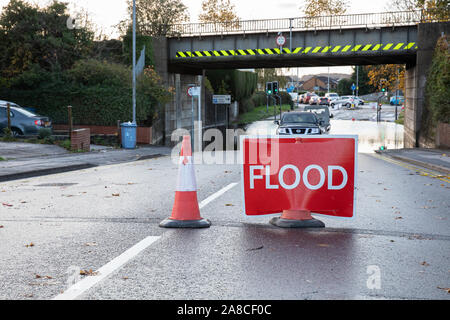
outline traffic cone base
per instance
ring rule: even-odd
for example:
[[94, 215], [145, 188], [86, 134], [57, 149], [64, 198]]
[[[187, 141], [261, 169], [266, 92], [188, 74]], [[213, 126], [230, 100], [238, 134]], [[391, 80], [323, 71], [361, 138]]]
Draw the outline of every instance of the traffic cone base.
[[284, 210], [280, 217], [275, 217], [270, 220], [270, 223], [275, 226], [283, 228], [321, 228], [326, 226], [322, 221], [316, 219], [311, 216], [311, 212], [306, 210]]
[[169, 228], [207, 228], [211, 226], [211, 222], [210, 221], [206, 219], [194, 220], [177, 220], [170, 218], [166, 218], [165, 220], [161, 221], [159, 225], [160, 227]]

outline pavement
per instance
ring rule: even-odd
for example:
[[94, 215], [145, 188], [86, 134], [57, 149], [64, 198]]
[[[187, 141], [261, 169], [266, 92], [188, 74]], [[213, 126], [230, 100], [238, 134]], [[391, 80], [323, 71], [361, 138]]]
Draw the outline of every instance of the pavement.
[[413, 148], [407, 148], [403, 149], [388, 149], [383, 151], [377, 150], [376, 152], [381, 155], [386, 156], [398, 160], [404, 161], [412, 164], [421, 166], [429, 169], [434, 170], [450, 175], [450, 150], [446, 149], [435, 149]]
[[0, 156], [7, 161], [0, 161], [0, 182], [12, 180], [78, 170], [100, 166], [147, 159], [170, 154], [171, 150], [170, 148], [159, 146], [141, 146], [135, 149], [116, 149], [99, 146], [91, 146], [91, 152], [83, 153], [71, 153], [59, 146], [51, 145], [10, 142], [12, 143], [0, 142]]

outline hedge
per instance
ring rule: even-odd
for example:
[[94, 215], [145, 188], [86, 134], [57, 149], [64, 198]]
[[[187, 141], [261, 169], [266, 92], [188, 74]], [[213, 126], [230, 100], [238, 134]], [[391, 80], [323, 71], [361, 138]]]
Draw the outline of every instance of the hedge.
[[249, 72], [236, 70], [209, 70], [206, 75], [210, 83], [216, 94], [224, 94], [228, 93], [232, 96], [232, 100], [238, 101], [240, 106], [240, 112], [245, 112], [252, 108], [252, 102], [249, 101], [257, 87], [257, 74], [253, 72]]
[[447, 38], [449, 37], [442, 37], [438, 40], [426, 84], [426, 106], [430, 111], [431, 119], [436, 123], [439, 121], [445, 123], [450, 123], [450, 104], [449, 100], [450, 94], [450, 59], [449, 44]]
[[[42, 76], [46, 79], [39, 86], [32, 89], [24, 89], [20, 81], [10, 88], [0, 88], [0, 95], [3, 100], [11, 101], [26, 107], [34, 107], [39, 114], [49, 116], [55, 124], [67, 124], [67, 106], [72, 106], [73, 124], [88, 125], [103, 125], [108, 126], [117, 124], [117, 120], [126, 121], [132, 121], [132, 103], [131, 72], [126, 66], [89, 60], [79, 62], [71, 71]], [[158, 103], [159, 98], [149, 94], [150, 89], [138, 87], [136, 106], [136, 118], [139, 125], [151, 125]], [[150, 86], [158, 86], [153, 84], [154, 78], [146, 81], [146, 83], [150, 82]], [[162, 92], [163, 88], [157, 87]]]

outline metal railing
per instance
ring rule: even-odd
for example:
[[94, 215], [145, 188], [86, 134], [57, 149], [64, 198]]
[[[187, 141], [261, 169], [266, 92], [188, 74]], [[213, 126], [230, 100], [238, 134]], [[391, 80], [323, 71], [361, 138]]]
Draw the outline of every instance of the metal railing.
[[167, 37], [181, 37], [211, 35], [253, 33], [290, 31], [336, 29], [363, 27], [370, 28], [390, 26], [404, 26], [413, 25], [424, 22], [430, 22], [449, 21], [449, 12], [435, 12], [428, 10], [416, 10], [414, 11], [404, 11], [377, 13], [353, 14], [333, 16], [302, 17], [296, 18], [253, 20], [222, 22], [196, 23], [175, 24], [167, 26]]

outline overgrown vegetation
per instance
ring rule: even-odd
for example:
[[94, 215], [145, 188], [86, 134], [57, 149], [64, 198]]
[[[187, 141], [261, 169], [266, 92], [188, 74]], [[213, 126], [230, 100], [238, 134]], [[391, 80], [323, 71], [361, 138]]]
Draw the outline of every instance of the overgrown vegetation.
[[[72, 106], [73, 123], [83, 125], [116, 125], [117, 120], [128, 121], [132, 118], [131, 62], [130, 53], [130, 33], [125, 33], [119, 47], [115, 41], [94, 41], [94, 33], [87, 21], [77, 28], [69, 29], [66, 22], [69, 17], [66, 3], [55, 1], [43, 8], [21, 0], [11, 0], [0, 15], [0, 95], [2, 99], [12, 101], [26, 107], [34, 107], [37, 113], [51, 117], [54, 124], [67, 123], [67, 106]], [[160, 79], [152, 68], [153, 52], [151, 38], [138, 35], [138, 50], [146, 44], [146, 68], [138, 79], [136, 117], [139, 125], [151, 125], [158, 113], [158, 107], [170, 98], [171, 93], [160, 84]]]
[[257, 87], [257, 74], [253, 72], [249, 72], [236, 70], [212, 70], [207, 72], [207, 77], [215, 94], [230, 94], [233, 101], [238, 101], [240, 108], [240, 112], [250, 111], [255, 106], [248, 100], [251, 98]]
[[450, 123], [450, 57], [449, 36], [444, 36], [438, 40], [429, 73], [427, 78], [425, 100], [426, 101], [425, 106], [429, 114], [430, 119], [435, 125], [437, 122]]

